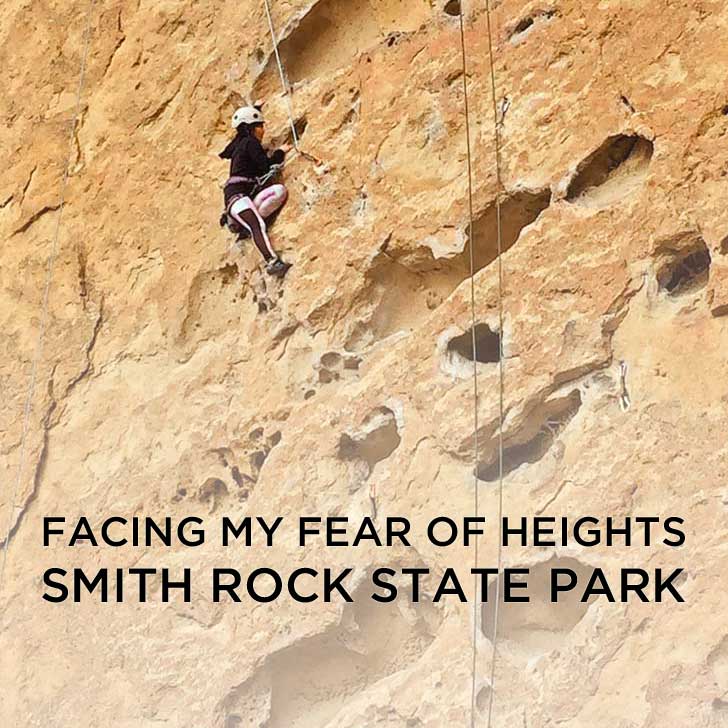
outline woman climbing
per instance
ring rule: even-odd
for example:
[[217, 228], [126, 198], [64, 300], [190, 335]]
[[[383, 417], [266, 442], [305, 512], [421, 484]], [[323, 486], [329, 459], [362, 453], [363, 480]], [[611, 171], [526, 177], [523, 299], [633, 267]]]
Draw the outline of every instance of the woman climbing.
[[236, 110], [232, 118], [232, 126], [237, 132], [235, 137], [218, 156], [224, 159], [230, 159], [230, 176], [224, 186], [225, 215], [252, 236], [254, 242], [266, 262], [266, 270], [272, 276], [283, 277], [292, 265], [282, 261], [271, 245], [265, 220], [278, 211], [287, 200], [287, 190], [283, 184], [266, 184], [273, 165], [279, 165], [284, 161], [285, 150], [279, 149], [268, 155], [261, 144], [264, 134], [264, 117], [259, 107], [247, 106]]

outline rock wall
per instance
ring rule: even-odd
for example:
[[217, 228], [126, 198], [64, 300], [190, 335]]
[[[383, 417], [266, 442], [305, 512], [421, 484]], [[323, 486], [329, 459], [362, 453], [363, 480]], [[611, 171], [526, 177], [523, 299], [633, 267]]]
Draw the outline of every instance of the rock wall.
[[[0, 190], [2, 374], [0, 536], [8, 545], [0, 618], [3, 725], [83, 726], [438, 726], [465, 723], [470, 700], [471, 608], [454, 602], [388, 605], [213, 604], [197, 593], [193, 604], [49, 605], [40, 599], [42, 570], [65, 561], [87, 566], [273, 565], [282, 569], [304, 558], [293, 543], [252, 555], [215, 550], [43, 549], [41, 516], [158, 515], [405, 515], [419, 526], [435, 515], [472, 515], [475, 468], [481, 513], [494, 517], [497, 505], [498, 350], [501, 337], [505, 354], [505, 513], [509, 515], [682, 515], [689, 539], [680, 552], [638, 549], [506, 549], [505, 563], [542, 573], [555, 562], [579, 570], [643, 564], [688, 567], [684, 605], [548, 603], [502, 609], [493, 726], [723, 726], [728, 719], [728, 647], [719, 577], [725, 573], [728, 352], [728, 10], [721, 0], [504, 0], [492, 3], [496, 79], [503, 166], [504, 328], [499, 331], [493, 124], [484, 0], [465, 3], [474, 181], [474, 227], [470, 241], [458, 2], [437, 0], [296, 0], [272, 2], [303, 150], [285, 169], [291, 200], [271, 231], [275, 244], [294, 265], [283, 285], [263, 276], [255, 250], [237, 251], [217, 225], [228, 117], [241, 100], [264, 98], [271, 143], [290, 137], [262, 2], [181, 1], [95, 3], [79, 124], [69, 141], [88, 5], [80, 0], [7, 0], [0, 10], [4, 169]], [[417, 542], [415, 551], [363, 549], [338, 555], [313, 547], [304, 560], [313, 566], [425, 565], [434, 570], [472, 564], [473, 551], [441, 550]], [[70, 140], [71, 160], [23, 473], [16, 491], [22, 423]], [[474, 254], [479, 376], [479, 461], [474, 469], [469, 256]], [[492, 612], [485, 608], [477, 638], [478, 725], [486, 725]], [[482, 542], [480, 563], [495, 563], [495, 542]]]

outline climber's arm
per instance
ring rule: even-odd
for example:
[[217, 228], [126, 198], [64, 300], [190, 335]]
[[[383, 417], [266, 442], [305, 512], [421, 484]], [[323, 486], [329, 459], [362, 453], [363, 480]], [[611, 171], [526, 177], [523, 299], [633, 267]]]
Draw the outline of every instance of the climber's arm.
[[257, 177], [267, 174], [270, 169], [271, 163], [264, 149], [258, 140], [251, 136], [248, 141], [246, 152]]
[[286, 153], [282, 150], [277, 150], [268, 155], [258, 140], [251, 137], [248, 145], [247, 152], [253, 164], [256, 171], [256, 176], [262, 176], [269, 172], [272, 165], [282, 164]]

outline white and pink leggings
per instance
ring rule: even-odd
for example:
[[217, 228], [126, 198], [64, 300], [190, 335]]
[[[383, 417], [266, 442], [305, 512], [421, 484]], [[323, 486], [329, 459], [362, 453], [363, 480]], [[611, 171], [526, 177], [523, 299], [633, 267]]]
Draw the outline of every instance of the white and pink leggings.
[[284, 184], [273, 184], [259, 192], [252, 200], [247, 196], [239, 198], [230, 206], [229, 214], [250, 233], [256, 246], [264, 258], [266, 262], [270, 261], [278, 257], [271, 244], [268, 235], [265, 220], [285, 204], [288, 194]]

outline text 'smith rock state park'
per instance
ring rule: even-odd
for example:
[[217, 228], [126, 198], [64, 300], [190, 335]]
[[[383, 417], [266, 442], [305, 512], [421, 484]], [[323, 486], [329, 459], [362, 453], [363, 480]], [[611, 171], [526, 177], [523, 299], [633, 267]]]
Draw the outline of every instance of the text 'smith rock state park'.
[[[728, 646], [725, 587], [728, 439], [728, 8], [722, 0], [491, 0], [400, 0], [272, 0], [268, 19], [265, 1], [5, 0], [0, 11], [3, 174], [0, 189], [1, 476], [0, 525], [4, 557], [0, 622], [0, 723], [4, 726], [342, 728], [469, 725], [473, 673], [475, 726], [534, 728], [717, 728], [728, 724]], [[507, 546], [502, 565], [531, 569], [531, 604], [501, 604], [493, 676], [494, 604], [400, 600], [383, 606], [368, 599], [365, 576], [378, 566], [430, 568], [434, 584], [447, 567], [469, 574], [473, 547], [439, 548], [421, 538], [410, 547], [327, 548], [321, 538], [300, 549], [293, 529], [272, 548], [232, 546], [126, 548], [43, 546], [42, 517], [168, 517], [297, 519], [301, 516], [407, 517], [420, 535], [431, 518], [473, 516], [475, 494], [489, 528], [477, 554], [481, 567], [497, 564], [499, 499], [509, 517], [678, 516], [685, 520], [685, 546]], [[56, 567], [193, 569], [193, 599], [101, 604], [94, 598], [54, 605], [42, 600], [44, 569]], [[215, 568], [355, 568], [355, 603], [213, 602], [205, 575]], [[558, 567], [618, 574], [622, 567], [686, 569], [678, 582], [685, 603], [582, 601], [577, 590], [551, 604], [545, 574]], [[266, 149], [265, 164], [286, 152], [270, 219], [251, 203], [235, 206], [240, 237], [220, 223], [234, 140]], [[235, 109], [246, 109], [241, 133], [230, 128]], [[266, 121], [261, 143], [252, 113], [256, 107]]]

